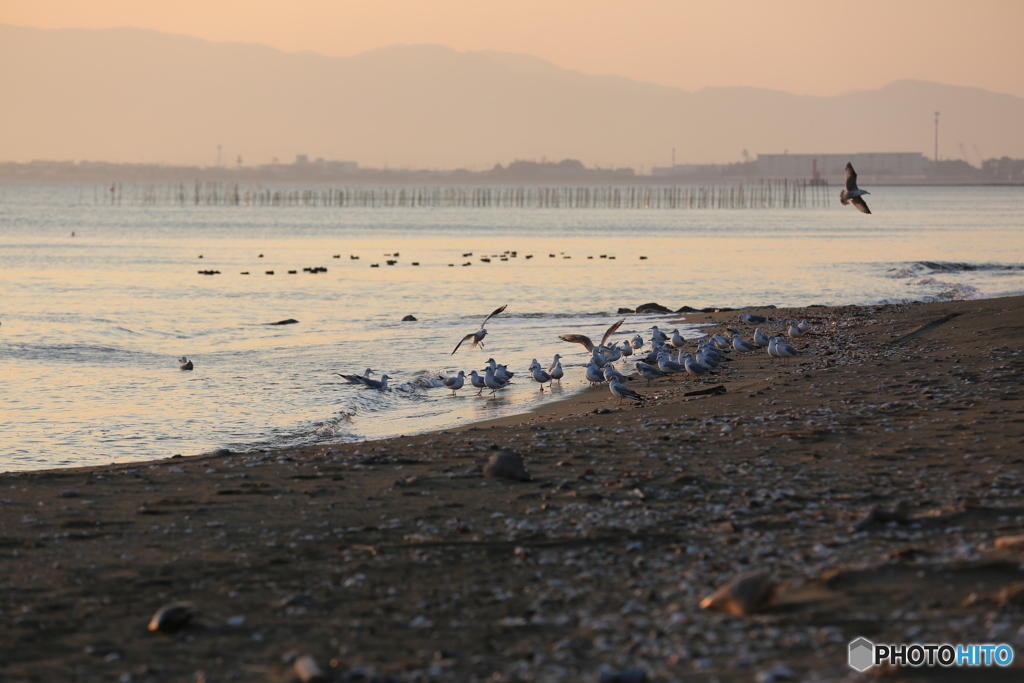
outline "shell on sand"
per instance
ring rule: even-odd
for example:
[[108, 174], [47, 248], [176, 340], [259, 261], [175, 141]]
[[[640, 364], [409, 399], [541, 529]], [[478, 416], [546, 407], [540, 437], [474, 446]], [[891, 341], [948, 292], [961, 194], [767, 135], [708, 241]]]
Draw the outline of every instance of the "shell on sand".
[[513, 451], [504, 450], [496, 453], [491, 456], [483, 467], [483, 472], [486, 477], [498, 477], [511, 479], [517, 481], [531, 481], [532, 477], [527, 470], [521, 456]]
[[293, 664], [293, 668], [298, 679], [304, 683], [325, 683], [328, 679], [313, 657], [309, 655], [304, 655], [297, 658]]
[[187, 604], [181, 603], [170, 603], [159, 608], [152, 617], [148, 625], [148, 630], [153, 632], [158, 631], [165, 633], [171, 633], [181, 628], [187, 624], [193, 615], [190, 608]]
[[747, 616], [768, 605], [774, 596], [775, 585], [768, 572], [758, 572], [739, 576], [718, 589], [711, 595], [702, 600], [700, 604], [701, 608], [724, 612], [738, 616]]

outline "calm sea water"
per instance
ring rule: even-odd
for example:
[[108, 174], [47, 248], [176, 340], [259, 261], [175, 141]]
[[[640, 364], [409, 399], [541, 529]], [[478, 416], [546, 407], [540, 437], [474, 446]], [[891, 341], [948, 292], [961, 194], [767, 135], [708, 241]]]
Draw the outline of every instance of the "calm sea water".
[[[783, 210], [361, 209], [326, 207], [97, 206], [93, 186], [0, 183], [0, 471], [150, 459], [226, 447], [235, 450], [367, 439], [444, 428], [517, 412], [584, 387], [582, 348], [556, 339], [567, 331], [599, 337], [619, 308], [655, 301], [671, 307], [842, 304], [993, 297], [1024, 293], [1024, 188], [875, 188], [868, 217], [846, 207]], [[428, 387], [430, 376], [446, 371], [479, 369], [491, 356], [520, 373], [515, 385], [493, 397]], [[546, 364], [556, 351], [567, 357], [564, 387], [542, 397], [524, 370], [533, 357]], [[382, 393], [342, 384], [334, 372], [361, 373], [366, 366], [394, 377], [395, 391]], [[497, 306], [508, 303], [507, 312], [489, 323], [485, 350], [449, 352]], [[630, 316], [617, 338], [649, 330], [654, 318]], [[516, 251], [518, 257], [482, 263], [480, 256]], [[193, 358], [195, 371], [179, 372], [177, 357]], [[266, 325], [289, 317], [298, 325]], [[327, 273], [307, 274], [306, 268], [327, 267]]]

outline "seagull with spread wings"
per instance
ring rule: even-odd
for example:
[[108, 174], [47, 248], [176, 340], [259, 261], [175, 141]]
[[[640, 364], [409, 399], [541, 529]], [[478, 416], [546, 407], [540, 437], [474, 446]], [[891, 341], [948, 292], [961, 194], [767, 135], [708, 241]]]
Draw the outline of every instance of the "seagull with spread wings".
[[848, 162], [845, 168], [846, 182], [846, 189], [840, 192], [840, 199], [842, 204], [845, 205], [852, 202], [857, 209], [863, 213], [868, 214], [872, 213], [861, 196], [870, 193], [864, 190], [858, 189], [857, 182], [857, 174], [851, 163]]
[[[578, 343], [584, 346], [588, 352], [592, 352], [599, 347], [594, 345], [590, 338], [584, 335], [576, 334], [566, 334], [558, 336], [561, 340], [572, 343]], [[626, 319], [621, 319], [608, 328], [603, 337], [599, 346], [604, 347], [611, 335], [615, 333]]]
[[480, 327], [476, 332], [468, 334], [462, 338], [450, 355], [453, 355], [463, 343], [471, 341], [472, 343], [470, 348], [474, 349], [478, 347], [483, 348], [482, 340], [486, 336], [487, 332], [484, 326], [488, 320], [504, 311], [508, 305], [506, 304], [496, 309], [484, 319]]

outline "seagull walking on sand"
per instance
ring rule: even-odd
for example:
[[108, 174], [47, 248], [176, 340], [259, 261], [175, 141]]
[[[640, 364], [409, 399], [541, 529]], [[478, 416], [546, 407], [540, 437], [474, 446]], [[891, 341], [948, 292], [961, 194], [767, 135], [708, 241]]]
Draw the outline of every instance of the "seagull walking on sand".
[[753, 337], [753, 343], [757, 346], [761, 348], [765, 348], [769, 347], [770, 342], [770, 338], [765, 335], [762, 331], [760, 327], [755, 329]]
[[769, 353], [774, 357], [782, 359], [787, 365], [789, 359], [802, 355], [802, 353], [789, 344], [785, 343], [781, 337], [776, 337], [772, 339], [773, 345], [769, 347]]
[[480, 327], [476, 332], [468, 334], [462, 338], [450, 355], [453, 355], [464, 342], [471, 341], [472, 343], [470, 348], [474, 349], [478, 347], [483, 348], [482, 341], [488, 332], [484, 327], [488, 320], [504, 311], [508, 305], [506, 304], [496, 309], [489, 315], [485, 318]]
[[858, 189], [857, 182], [857, 175], [851, 163], [848, 162], [845, 168], [846, 184], [846, 189], [840, 191], [840, 199], [843, 206], [851, 203], [861, 212], [867, 214], [872, 214], [862, 196], [870, 193], [865, 190]]
[[658, 368], [641, 361], [636, 361], [635, 366], [640, 376], [647, 380], [647, 386], [649, 387], [653, 379], [667, 376], [665, 372], [662, 371]]
[[609, 388], [612, 394], [620, 399], [618, 405], [622, 405], [623, 400], [628, 399], [641, 403], [645, 400], [644, 396], [626, 386], [614, 378], [609, 381]]

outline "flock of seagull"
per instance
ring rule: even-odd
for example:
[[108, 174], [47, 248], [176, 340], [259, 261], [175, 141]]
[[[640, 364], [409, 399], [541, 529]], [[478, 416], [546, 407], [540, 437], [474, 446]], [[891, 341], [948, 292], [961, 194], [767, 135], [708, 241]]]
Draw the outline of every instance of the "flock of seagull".
[[[803, 354], [778, 335], [772, 336], [765, 334], [761, 326], [771, 321], [766, 316], [740, 313], [740, 322], [755, 327], [751, 341], [744, 340], [739, 330], [733, 327], [727, 328], [729, 335], [713, 334], [710, 338], [697, 340], [695, 350], [688, 352], [684, 348], [687, 343], [677, 328], [667, 333], [652, 325], [650, 341], [638, 334], [619, 343], [609, 343], [610, 338], [626, 320], [621, 319], [609, 327], [598, 345], [582, 334], [564, 334], [559, 337], [562, 341], [580, 344], [591, 354], [584, 374], [594, 389], [605, 382], [621, 406], [626, 399], [642, 403], [647, 397], [625, 385], [631, 379], [615, 368], [615, 363], [632, 357], [638, 377], [647, 381], [647, 387], [656, 379], [682, 373], [698, 379], [711, 374], [728, 360], [726, 354], [734, 352], [745, 355], [764, 349], [772, 361], [779, 360], [785, 363]], [[437, 380], [454, 395], [465, 386], [467, 377], [480, 396], [486, 388], [493, 395], [510, 384], [514, 375], [507, 367], [489, 357], [482, 371], [473, 370], [467, 375], [463, 369], [453, 376], [441, 375]], [[563, 378], [562, 356], [556, 353], [546, 368], [534, 357], [528, 370], [533, 380], [540, 384], [540, 391]], [[368, 367], [362, 375], [337, 374], [349, 383], [383, 391], [388, 390], [389, 376], [385, 374], [379, 380], [371, 378], [373, 370]], [[477, 330], [466, 335], [459, 341], [451, 356], [467, 341], [472, 349], [483, 348], [487, 322], [504, 311], [508, 305], [503, 305], [488, 315]], [[808, 322], [784, 321], [784, 333], [794, 339], [802, 337], [811, 327]]]

